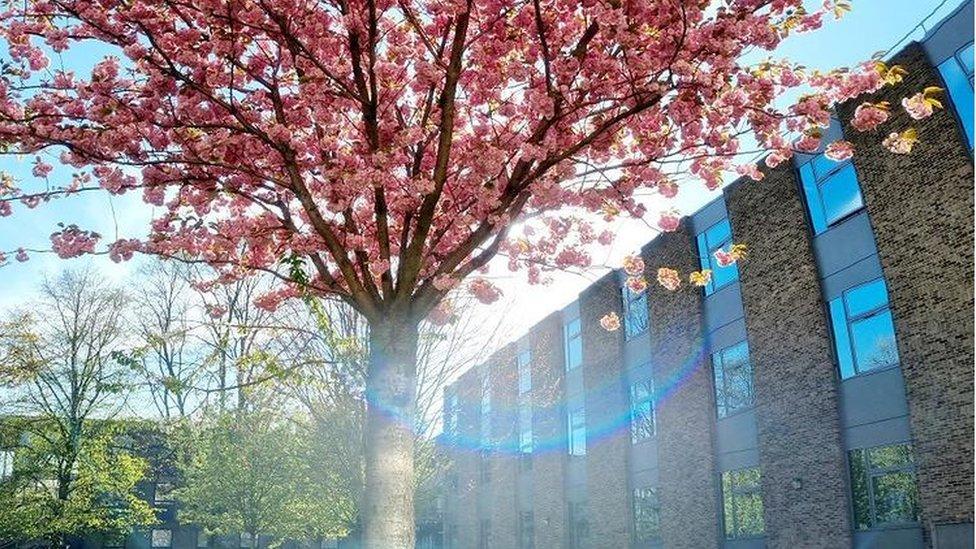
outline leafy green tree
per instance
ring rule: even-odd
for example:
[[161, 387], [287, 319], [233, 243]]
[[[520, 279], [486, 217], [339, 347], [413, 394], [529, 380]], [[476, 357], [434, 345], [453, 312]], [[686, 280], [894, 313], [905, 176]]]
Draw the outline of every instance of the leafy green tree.
[[288, 423], [272, 417], [266, 410], [260, 412], [240, 410], [219, 415], [203, 424], [193, 435], [186, 447], [188, 452], [180, 466], [184, 484], [174, 492], [180, 506], [180, 521], [195, 523], [216, 534], [245, 533], [251, 536], [269, 535], [278, 540], [345, 536], [356, 508], [343, 486], [346, 480], [340, 471], [323, 465], [322, 449], [307, 433]]
[[65, 458], [66, 441], [55, 425], [33, 425], [16, 449], [13, 475], [0, 482], [0, 540], [45, 540], [53, 544], [63, 545], [67, 537], [100, 533], [108, 535], [128, 533], [133, 527], [148, 526], [156, 521], [154, 509], [136, 494], [136, 486], [144, 477], [147, 462], [121, 449], [116, 443], [119, 433], [116, 427], [102, 426], [81, 441], [72, 459], [73, 465], [66, 481], [59, 479], [59, 469]]

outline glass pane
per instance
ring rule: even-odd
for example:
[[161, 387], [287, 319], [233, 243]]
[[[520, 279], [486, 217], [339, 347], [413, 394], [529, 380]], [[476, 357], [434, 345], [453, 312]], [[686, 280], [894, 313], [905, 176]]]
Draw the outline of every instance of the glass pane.
[[809, 164], [812, 167], [813, 173], [817, 181], [823, 180], [827, 175], [841, 167], [845, 162], [837, 162], [828, 158], [824, 154], [819, 154], [812, 159]]
[[[974, 94], [971, 80], [956, 58], [952, 58], [939, 65], [939, 69], [947, 88], [959, 120], [963, 126], [970, 150], [973, 150], [974, 138], [973, 126], [974, 122]], [[969, 60], [973, 59], [970, 54]]]
[[870, 503], [870, 496], [867, 485], [867, 475], [865, 467], [865, 454], [866, 450], [859, 449], [850, 451], [849, 459], [851, 478], [852, 499], [854, 516], [854, 527], [858, 530], [862, 530], [869, 529], [872, 525]]
[[748, 362], [731, 367], [726, 360], [724, 364], [724, 372], [726, 392], [726, 406], [729, 413], [751, 407], [753, 403], [752, 377], [751, 368]]
[[531, 388], [531, 353], [528, 351], [524, 351], [518, 355], [519, 394], [527, 393]]
[[890, 310], [885, 310], [878, 314], [851, 323], [851, 333], [858, 372], [862, 372], [894, 365], [898, 363], [898, 354]]
[[762, 535], [764, 531], [763, 504], [760, 493], [751, 493], [749, 494], [736, 496], [736, 507], [738, 530], [737, 534], [740, 536], [755, 536]]
[[154, 529], [151, 533], [151, 544], [153, 548], [167, 548], [171, 546], [172, 538], [172, 531], [167, 529]]
[[580, 330], [580, 319], [576, 319], [565, 325], [565, 341], [566, 367], [567, 371], [573, 370], [581, 364], [582, 360], [582, 350]]
[[722, 357], [721, 353], [714, 353], [712, 358], [713, 364], [713, 369], [716, 405], [718, 417], [725, 417], [729, 411], [726, 405], [726, 394], [724, 372], [724, 366], [722, 362]]
[[877, 447], [866, 450], [867, 462], [871, 469], [882, 469], [913, 464], [913, 459], [910, 446], [906, 444]]
[[918, 521], [918, 506], [915, 476], [912, 472], [896, 472], [872, 477], [872, 485], [875, 501], [876, 516], [878, 525], [912, 522]]
[[844, 307], [843, 301], [840, 297], [830, 301], [829, 305], [832, 328], [840, 373], [842, 379], [850, 378], [856, 374], [851, 348], [851, 344], [848, 330], [846, 313]]
[[568, 425], [569, 433], [569, 451], [570, 455], [579, 456], [585, 455], [586, 443], [585, 416], [585, 412], [583, 408], [577, 408], [569, 412]]
[[630, 339], [635, 336], [647, 330], [648, 326], [648, 312], [647, 295], [645, 291], [640, 294], [635, 296], [628, 288], [624, 287], [623, 293], [624, 297], [625, 327], [626, 339]]
[[969, 45], [961, 49], [956, 55], [964, 71], [967, 75], [972, 76], [974, 72], [974, 46], [972, 42]]
[[639, 488], [634, 490], [634, 514], [635, 536], [637, 540], [642, 541], [660, 538], [660, 510], [655, 490], [652, 488]]
[[862, 207], [863, 203], [853, 164], [849, 164], [823, 181], [819, 187], [827, 225], [829, 225], [858, 210]]
[[820, 200], [819, 191], [811, 163], [808, 162], [800, 168], [800, 176], [813, 229], [814, 235], [819, 234], [826, 230], [827, 225]]
[[[712, 273], [712, 278], [710, 286], [714, 289], [720, 288], [733, 281], [738, 280], [738, 273], [737, 264], [733, 264], [725, 266], [720, 266], [712, 254], [710, 257]], [[722, 249], [726, 252], [731, 246], [731, 242], [727, 245], [716, 249]]]
[[888, 296], [886, 286], [884, 279], [879, 279], [846, 291], [844, 295], [848, 313], [851, 317], [855, 317], [881, 307], [888, 303]]
[[732, 476], [732, 472], [726, 472], [722, 474], [722, 488], [723, 506], [724, 528], [726, 538], [732, 538], [736, 536], [737, 529], [733, 498], [734, 500]]
[[722, 221], [717, 223], [705, 231], [708, 250], [713, 250], [723, 243], [727, 240], [731, 239], [732, 235], [731, 226], [727, 218]]

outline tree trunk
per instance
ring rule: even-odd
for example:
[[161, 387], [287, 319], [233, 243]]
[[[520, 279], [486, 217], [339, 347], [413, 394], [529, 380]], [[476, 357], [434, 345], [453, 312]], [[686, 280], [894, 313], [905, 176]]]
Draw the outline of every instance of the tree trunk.
[[418, 337], [417, 321], [392, 317], [370, 325], [370, 355], [366, 381], [367, 397], [367, 412], [365, 439], [365, 491], [361, 510], [363, 522], [363, 540], [365, 549], [412, 549], [414, 545], [414, 439], [417, 341]]

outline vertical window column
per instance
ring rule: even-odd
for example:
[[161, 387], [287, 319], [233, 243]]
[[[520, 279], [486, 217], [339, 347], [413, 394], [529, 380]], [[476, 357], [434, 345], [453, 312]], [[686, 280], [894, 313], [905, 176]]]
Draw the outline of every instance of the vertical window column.
[[569, 409], [568, 416], [568, 451], [571, 456], [584, 456], [586, 453], [586, 429], [585, 408], [583, 403]]
[[724, 530], [726, 539], [757, 537], [764, 535], [764, 510], [760, 487], [761, 473], [758, 467], [722, 472], [722, 487]]
[[938, 69], [947, 87], [949, 96], [955, 108], [959, 120], [971, 151], [974, 145], [974, 46], [971, 42], [959, 50], [951, 57], [939, 65]]
[[911, 446], [907, 444], [893, 445], [851, 450], [849, 456], [855, 530], [865, 530], [882, 527], [917, 524], [919, 520], [919, 505], [913, 455]]
[[531, 467], [531, 455], [533, 451], [532, 406], [530, 393], [532, 388], [531, 373], [531, 364], [532, 358], [531, 351], [526, 350], [518, 354], [517, 359], [518, 387], [519, 452], [524, 459], [522, 460], [523, 466]]
[[636, 541], [641, 542], [660, 540], [660, 504], [656, 488], [650, 487], [634, 488], [633, 495], [634, 535]]
[[649, 311], [646, 290], [638, 293], [631, 290], [628, 286], [624, 285], [622, 289], [625, 335], [625, 339], [628, 340], [647, 331], [649, 326]]
[[829, 305], [832, 328], [841, 378], [846, 379], [870, 371], [897, 365], [899, 360], [892, 315], [889, 306], [887, 288], [883, 277], [847, 290], [841, 296], [830, 301]]
[[745, 341], [717, 352], [712, 355], [716, 407], [718, 417], [723, 418], [735, 412], [752, 407], [754, 400], [751, 364], [749, 360], [748, 344]]
[[582, 353], [581, 322], [577, 317], [564, 325], [564, 336], [565, 364], [567, 372], [574, 370], [582, 364]]
[[711, 270], [711, 278], [708, 284], [704, 287], [705, 295], [709, 295], [728, 284], [738, 280], [738, 268], [734, 263], [726, 266], [720, 265], [714, 255], [716, 251], [728, 251], [732, 244], [732, 234], [730, 222], [726, 218], [696, 236], [701, 268]]
[[630, 388], [631, 410], [631, 436], [633, 445], [656, 435], [656, 421], [654, 403], [654, 392], [652, 380], [649, 379], [632, 383]]

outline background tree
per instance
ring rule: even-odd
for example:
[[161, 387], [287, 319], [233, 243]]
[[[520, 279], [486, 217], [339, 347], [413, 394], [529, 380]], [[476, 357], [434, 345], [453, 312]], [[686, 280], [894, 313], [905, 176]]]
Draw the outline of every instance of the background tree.
[[8, 388], [10, 397], [0, 411], [23, 419], [14, 422], [19, 430], [15, 454], [15, 475], [0, 485], [0, 532], [12, 539], [45, 539], [61, 545], [67, 536], [99, 532], [128, 532], [132, 527], [150, 524], [156, 520], [151, 508], [134, 494], [135, 484], [144, 476], [146, 463], [113, 445], [116, 434], [113, 418], [123, 407], [128, 386], [127, 369], [111, 358], [123, 341], [124, 293], [103, 283], [89, 271], [70, 271], [42, 284], [41, 301], [3, 326], [5, 367], [24, 374]]
[[[53, 154], [78, 171], [71, 183], [47, 182], [38, 190], [7, 180], [1, 203], [6, 214], [13, 199], [32, 206], [50, 197], [96, 189], [119, 193], [140, 188], [146, 201], [163, 208], [144, 239], [121, 239], [107, 246], [112, 256], [123, 260], [136, 251], [209, 263], [222, 269], [221, 282], [232, 282], [256, 271], [273, 272], [284, 284], [258, 299], [265, 308], [303, 292], [337, 295], [368, 320], [365, 524], [366, 547], [409, 547], [413, 542], [414, 418], [418, 324], [430, 314], [443, 318], [444, 296], [502, 252], [534, 282], [545, 269], [589, 265], [588, 244], [606, 240], [580, 213], [645, 215], [641, 193], [673, 196], [682, 177], [715, 189], [729, 171], [763, 177], [757, 166], [735, 160], [750, 147], [739, 138], [749, 131], [774, 166], [798, 149], [816, 150], [832, 104], [901, 78], [879, 63], [865, 71], [810, 73], [783, 59], [749, 64], [742, 56], [755, 50], [774, 50], [790, 33], [818, 28], [825, 14], [846, 10], [845, 1], [827, 2], [822, 11], [807, 12], [801, 0], [740, 0], [718, 4], [699, 0], [493, 0], [489, 1], [359, 0], [284, 2], [250, 0], [91, 2], [87, 0], [25, 0], [0, 13], [0, 31], [11, 61], [0, 81], [0, 140], [14, 153]], [[83, 55], [87, 40], [112, 47], [127, 59], [106, 58], [85, 78], [50, 66], [49, 55]], [[70, 225], [52, 235], [52, 246], [63, 258], [96, 251], [100, 235]], [[476, 275], [467, 287], [483, 301], [497, 300], [498, 290], [486, 279]], [[812, 91], [790, 107], [776, 103], [782, 93], [801, 87]], [[909, 153], [914, 135], [903, 134], [889, 144], [895, 152]], [[52, 166], [39, 157], [32, 171], [46, 179]], [[658, 224], [675, 228], [676, 215], [665, 212]]]

